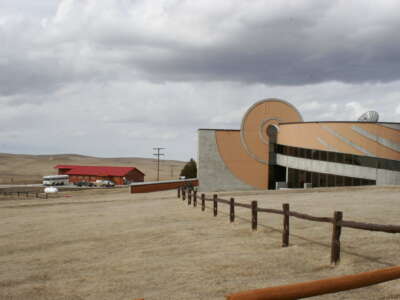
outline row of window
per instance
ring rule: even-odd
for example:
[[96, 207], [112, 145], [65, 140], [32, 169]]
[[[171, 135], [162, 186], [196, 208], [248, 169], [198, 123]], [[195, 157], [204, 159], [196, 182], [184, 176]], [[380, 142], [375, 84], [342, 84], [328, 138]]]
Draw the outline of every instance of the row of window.
[[347, 186], [355, 186], [372, 185], [376, 185], [376, 181], [374, 180], [342, 176], [329, 174], [313, 172], [289, 168], [288, 181], [288, 188], [303, 188], [305, 183], [312, 183], [312, 187], [324, 187]]
[[317, 160], [339, 163], [355, 165], [374, 168], [385, 169], [395, 171], [400, 171], [400, 161], [396, 160], [392, 160], [373, 157], [356, 155], [336, 152], [316, 150], [297, 147], [288, 146], [279, 144], [275, 144], [275, 152], [281, 154], [303, 158]]

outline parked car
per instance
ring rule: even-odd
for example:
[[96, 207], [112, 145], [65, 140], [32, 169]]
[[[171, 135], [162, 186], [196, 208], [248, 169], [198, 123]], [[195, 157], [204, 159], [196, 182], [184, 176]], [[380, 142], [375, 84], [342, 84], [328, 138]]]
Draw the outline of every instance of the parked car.
[[96, 180], [95, 184], [97, 185], [95, 186], [102, 187], [114, 187], [115, 185], [116, 184], [112, 181], [108, 180]]
[[106, 180], [104, 180], [103, 186], [108, 187], [114, 187], [115, 185], [116, 184], [112, 181]]

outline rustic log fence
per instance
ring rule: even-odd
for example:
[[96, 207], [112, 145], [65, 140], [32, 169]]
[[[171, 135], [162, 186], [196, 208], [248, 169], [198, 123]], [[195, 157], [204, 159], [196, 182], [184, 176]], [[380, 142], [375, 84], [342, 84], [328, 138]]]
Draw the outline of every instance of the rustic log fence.
[[0, 195], [6, 197], [17, 197], [19, 200], [20, 198], [27, 199], [37, 198], [44, 199], [48, 199], [48, 195], [47, 193], [43, 193], [30, 191], [0, 191]]
[[225, 296], [227, 300], [283, 300], [281, 299], [292, 300], [306, 298], [349, 290], [365, 287], [393, 280], [400, 279], [400, 266], [388, 268], [372, 271], [351, 275], [347, 275], [343, 276], [313, 281], [266, 288], [248, 291], [245, 291]]
[[[213, 203], [212, 209], [214, 217], [218, 216], [218, 203], [226, 204], [229, 205], [229, 222], [235, 222], [235, 207], [239, 207], [246, 208], [251, 210], [251, 228], [253, 231], [257, 230], [258, 220], [258, 213], [269, 213], [283, 215], [282, 247], [289, 247], [290, 227], [290, 217], [294, 217], [300, 219], [317, 222], [329, 223], [332, 224], [331, 253], [331, 264], [337, 265], [340, 261], [340, 240], [342, 228], [344, 227], [362, 230], [385, 232], [386, 233], [400, 233], [400, 225], [387, 225], [367, 223], [343, 220], [343, 212], [339, 211], [335, 211], [332, 217], [319, 217], [290, 210], [290, 206], [287, 202], [282, 205], [282, 210], [276, 209], [258, 207], [258, 201], [252, 201], [251, 204], [236, 202], [234, 198], [230, 198], [230, 200], [219, 198], [217, 194], [214, 194], [212, 198], [207, 198], [203, 192], [201, 195], [201, 210], [205, 212], [205, 202], [208, 201]], [[178, 196], [182, 195], [182, 200], [185, 201], [186, 189], [187, 188], [181, 187]], [[191, 205], [192, 199], [192, 193], [189, 189], [188, 194], [188, 205]], [[193, 194], [193, 205], [196, 206], [197, 200], [197, 190]]]

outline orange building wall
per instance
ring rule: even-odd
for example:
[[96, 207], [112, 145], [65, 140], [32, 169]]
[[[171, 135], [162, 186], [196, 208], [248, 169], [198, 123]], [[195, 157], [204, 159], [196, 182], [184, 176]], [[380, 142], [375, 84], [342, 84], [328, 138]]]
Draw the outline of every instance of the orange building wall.
[[245, 183], [255, 188], [262, 189], [268, 188], [269, 156], [269, 138], [267, 134], [267, 127], [271, 125], [275, 125], [279, 126], [279, 122], [297, 122], [302, 121], [302, 117], [292, 105], [284, 101], [277, 99], [269, 99], [258, 102], [249, 108], [242, 121], [241, 131], [216, 131], [216, 140], [220, 156], [233, 175]]
[[291, 146], [314, 149], [328, 151], [333, 151], [319, 142], [318, 137], [322, 139], [328, 144], [334, 147], [339, 152], [361, 155], [366, 155], [366, 153], [343, 141], [325, 129], [327, 127], [344, 137], [352, 143], [361, 147], [377, 157], [396, 160], [400, 160], [400, 152], [394, 150], [377, 142], [365, 137], [352, 129], [352, 126], [356, 126], [375, 135], [386, 139], [395, 144], [400, 145], [400, 131], [377, 124], [357, 122], [342, 123], [336, 122], [325, 122], [317, 123], [309, 123], [281, 124], [278, 136], [278, 143]]
[[[232, 174], [242, 181], [256, 188], [263, 189], [267, 188], [268, 184], [268, 165], [258, 162], [249, 156], [244, 149], [241, 143], [239, 131], [216, 131], [217, 146], [222, 159]], [[264, 145], [265, 152], [267, 153], [267, 145]]]

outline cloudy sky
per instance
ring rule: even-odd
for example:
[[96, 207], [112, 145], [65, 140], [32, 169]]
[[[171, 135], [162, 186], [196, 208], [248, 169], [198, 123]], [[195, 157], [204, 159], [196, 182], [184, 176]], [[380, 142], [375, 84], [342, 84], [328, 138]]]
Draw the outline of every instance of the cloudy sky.
[[0, 0], [0, 152], [41, 154], [52, 153], [75, 153], [99, 156], [131, 156], [152, 157], [152, 147], [166, 147], [166, 158], [185, 160], [197, 156], [197, 128], [239, 128], [242, 115], [251, 104], [264, 98], [275, 97], [285, 99], [299, 108], [305, 120], [354, 120], [366, 110], [379, 111], [382, 121], [400, 122], [400, 6], [400, 1], [337, 1], [267, 0], [263, 1], [221, 0], [215, 1], [163, 0], [155, 1], [133, 0]]

